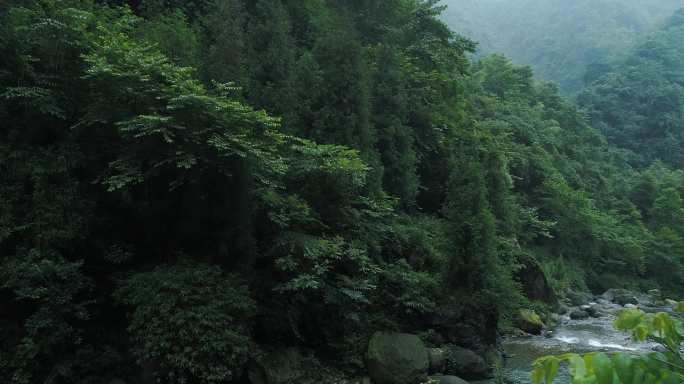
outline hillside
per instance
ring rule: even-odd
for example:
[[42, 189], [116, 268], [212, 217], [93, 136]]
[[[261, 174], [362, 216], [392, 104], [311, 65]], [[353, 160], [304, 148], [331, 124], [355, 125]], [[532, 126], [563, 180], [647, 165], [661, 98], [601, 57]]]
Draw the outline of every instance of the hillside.
[[602, 71], [604, 65], [622, 56], [646, 34], [658, 29], [676, 9], [684, 7], [684, 0], [630, 0], [624, 1], [606, 0], [444, 0], [440, 3], [448, 7], [442, 17], [451, 28], [480, 43], [479, 54], [502, 53], [519, 65], [531, 65], [541, 78], [558, 83], [564, 94], [575, 94], [581, 90], [587, 76], [591, 79], [597, 71]]
[[[622, 52], [580, 96], [581, 107], [563, 96], [556, 85], [538, 80], [533, 70], [496, 54], [474, 59], [475, 42], [449, 30], [433, 0], [148, 0], [144, 1], [10, 0], [0, 10], [0, 243], [0, 382], [16, 384], [81, 384], [124, 383], [215, 384], [363, 383], [412, 384], [426, 382], [428, 373], [444, 373], [473, 380], [492, 378], [502, 372], [501, 332], [530, 332], [538, 335], [568, 303], [578, 306], [609, 289], [659, 292], [659, 299], [684, 296], [684, 172], [681, 168], [681, 11], [636, 50]], [[622, 292], [614, 306], [633, 303], [628, 293]], [[440, 353], [442, 363], [429, 362], [428, 353]]]

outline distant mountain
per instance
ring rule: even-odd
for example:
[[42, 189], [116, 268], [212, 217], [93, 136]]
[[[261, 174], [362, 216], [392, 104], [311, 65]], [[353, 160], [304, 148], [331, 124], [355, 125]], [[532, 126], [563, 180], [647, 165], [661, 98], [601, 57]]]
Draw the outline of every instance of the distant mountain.
[[684, 51], [681, 46], [684, 41], [684, 8], [675, 14], [662, 29], [649, 35], [630, 52], [629, 56], [610, 71], [594, 80], [578, 97], [578, 102], [587, 112], [593, 126], [601, 130], [606, 136], [609, 142], [619, 147], [632, 150], [640, 156], [638, 164], [649, 164], [655, 160], [660, 160], [669, 165], [684, 169]]
[[442, 4], [448, 7], [442, 16], [452, 29], [480, 43], [479, 54], [502, 53], [511, 58], [516, 64], [530, 64], [543, 79], [557, 82], [565, 94], [575, 94], [582, 89], [588, 72], [591, 79], [595, 78], [604, 66], [624, 54], [647, 34], [660, 28], [677, 9], [684, 7], [684, 0], [442, 0]]

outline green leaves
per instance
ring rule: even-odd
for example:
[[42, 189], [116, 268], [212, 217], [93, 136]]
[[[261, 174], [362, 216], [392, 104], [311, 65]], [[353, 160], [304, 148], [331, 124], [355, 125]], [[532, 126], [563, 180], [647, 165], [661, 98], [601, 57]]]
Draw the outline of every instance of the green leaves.
[[249, 319], [255, 310], [255, 305], [242, 281], [235, 276], [223, 273], [220, 268], [181, 260], [180, 264], [157, 267], [154, 271], [134, 274], [125, 280], [115, 294], [116, 299], [130, 309], [130, 323], [128, 330], [134, 345], [134, 352], [140, 361], [157, 361], [161, 365], [155, 373], [159, 379], [171, 383], [184, 383], [191, 380], [206, 384], [221, 383], [235, 379], [240, 376], [242, 368], [249, 357]]

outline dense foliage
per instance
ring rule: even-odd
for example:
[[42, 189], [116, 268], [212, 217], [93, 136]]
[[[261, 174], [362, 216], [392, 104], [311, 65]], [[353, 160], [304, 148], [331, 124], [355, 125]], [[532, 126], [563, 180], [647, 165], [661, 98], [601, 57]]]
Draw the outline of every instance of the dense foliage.
[[0, 9], [0, 245], [0, 381], [10, 383], [102, 383], [119, 377], [133, 382], [218, 383], [243, 381], [247, 362], [277, 347], [308, 347], [317, 359], [349, 376], [361, 372], [367, 339], [375, 330], [419, 331], [427, 338], [453, 333], [454, 323], [465, 329], [453, 341], [476, 349], [496, 341], [496, 321], [506, 320], [521, 307], [537, 305], [521, 294], [520, 261], [532, 259], [543, 266], [560, 295], [569, 289], [605, 289], [629, 284], [643, 288], [659, 287], [671, 294], [683, 293], [684, 174], [652, 159], [633, 169], [634, 154], [615, 148], [555, 86], [535, 81], [532, 70], [495, 55], [472, 63], [467, 57], [476, 44], [451, 32], [438, 18], [441, 8], [433, 0], [238, 0], [111, 2], [84, 0], [11, 1]]

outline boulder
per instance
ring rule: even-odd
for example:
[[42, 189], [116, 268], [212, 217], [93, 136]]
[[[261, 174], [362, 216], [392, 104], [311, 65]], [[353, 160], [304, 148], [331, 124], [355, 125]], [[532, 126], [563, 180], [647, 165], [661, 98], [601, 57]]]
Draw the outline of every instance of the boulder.
[[498, 322], [500, 316], [496, 307], [490, 303], [479, 301], [467, 304], [455, 301], [444, 303], [438, 310], [424, 319], [423, 327], [432, 330], [441, 336], [441, 343], [436, 340], [430, 340], [433, 345], [439, 346], [447, 344], [455, 344], [462, 345], [475, 350], [488, 345], [495, 345], [498, 341]]
[[566, 294], [567, 298], [573, 306], [578, 306], [588, 304], [591, 300], [592, 302], [592, 295], [588, 293], [584, 292], [577, 292], [571, 291]]
[[544, 328], [544, 324], [541, 319], [539, 315], [534, 311], [525, 309], [520, 309], [516, 318], [516, 326], [525, 332], [537, 335], [541, 334], [542, 329]]
[[520, 258], [520, 268], [516, 275], [517, 279], [520, 283], [524, 294], [528, 298], [535, 301], [540, 301], [550, 305], [555, 308], [559, 303], [557, 295], [551, 286], [540, 264], [534, 257], [528, 255]]
[[678, 302], [674, 300], [670, 299], [665, 299], [665, 304], [670, 307], [676, 307], [678, 304]]
[[612, 302], [623, 306], [627, 304], [632, 304], [637, 305], [639, 302], [635, 294], [629, 290], [623, 289], [610, 289], [605, 292], [602, 296], [606, 299]]
[[602, 316], [602, 313], [599, 306], [597, 305], [591, 305], [584, 311], [587, 312], [591, 317], [596, 318], [598, 318]]
[[431, 383], [438, 384], [468, 384], [468, 382], [460, 378], [461, 377], [446, 375], [438, 375], [434, 376], [430, 376], [429, 378]]
[[618, 295], [614, 297], [613, 301], [617, 304], [624, 306], [629, 305], [627, 304], [636, 305], [639, 303], [638, 299], [634, 296], [630, 294], [626, 294], [622, 295]]
[[562, 319], [562, 316], [558, 314], [554, 313], [548, 313], [546, 320], [546, 324], [550, 327], [548, 328], [552, 328], [556, 326], [561, 323]]
[[496, 346], [490, 346], [484, 351], [483, 356], [485, 361], [489, 367], [491, 367], [494, 372], [493, 367], [500, 367], [504, 365], [504, 356], [503, 351], [500, 347]]
[[446, 365], [444, 373], [451, 375], [456, 375], [468, 379], [484, 379], [490, 377], [490, 371], [489, 366], [483, 357], [468, 349], [456, 346], [450, 346], [447, 352]]
[[580, 309], [576, 309], [572, 311], [571, 310], [570, 317], [571, 319], [576, 320], [580, 320], [589, 318], [590, 315], [587, 312]]
[[375, 384], [414, 384], [426, 380], [429, 366], [428, 353], [421, 339], [417, 335], [397, 333], [376, 332], [370, 340], [367, 353], [367, 366], [369, 375]]
[[248, 378], [252, 384], [288, 384], [302, 379], [305, 374], [305, 364], [303, 355], [295, 348], [286, 348], [288, 349], [278, 350], [268, 354], [262, 358], [254, 361], [250, 365], [248, 371]]
[[447, 350], [443, 348], [430, 348], [426, 351], [428, 352], [429, 368], [429, 372], [434, 374], [435, 373], [440, 373], [444, 372], [447, 356]]

